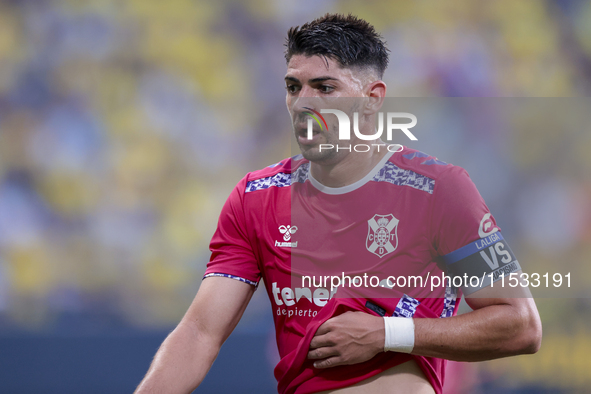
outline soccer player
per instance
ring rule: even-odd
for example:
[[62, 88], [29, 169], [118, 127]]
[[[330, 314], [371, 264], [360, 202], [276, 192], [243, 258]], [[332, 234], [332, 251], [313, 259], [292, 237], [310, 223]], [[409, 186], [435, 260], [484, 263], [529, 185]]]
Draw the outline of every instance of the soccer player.
[[[287, 42], [286, 104], [292, 119], [294, 132], [302, 154], [245, 176], [232, 192], [224, 206], [210, 246], [212, 253], [203, 282], [185, 316], [159, 349], [137, 393], [188, 393], [200, 385], [223, 343], [236, 326], [261, 278], [272, 303], [280, 361], [275, 370], [279, 393], [442, 393], [445, 360], [476, 361], [537, 352], [541, 341], [541, 325], [536, 306], [526, 291], [514, 296], [500, 294], [489, 285], [505, 275], [522, 271], [479, 193], [464, 170], [416, 150], [384, 143], [375, 136], [376, 115], [386, 94], [386, 86], [381, 79], [388, 62], [387, 50], [372, 26], [357, 17], [329, 14], [289, 31]], [[394, 272], [400, 277], [483, 277], [478, 285], [461, 284], [472, 311], [455, 317], [460, 290], [444, 280], [436, 293], [425, 287], [382, 281], [378, 289], [389, 293], [348, 294], [343, 282], [339, 288], [292, 278], [344, 271], [349, 278], [369, 272], [384, 278]], [[347, 149], [327, 149], [341, 144], [336, 123], [315, 122], [310, 136], [307, 121], [331, 104], [352, 117], [357, 112], [358, 131], [366, 138], [354, 134], [347, 144], [365, 143], [370, 149], [360, 154]]]

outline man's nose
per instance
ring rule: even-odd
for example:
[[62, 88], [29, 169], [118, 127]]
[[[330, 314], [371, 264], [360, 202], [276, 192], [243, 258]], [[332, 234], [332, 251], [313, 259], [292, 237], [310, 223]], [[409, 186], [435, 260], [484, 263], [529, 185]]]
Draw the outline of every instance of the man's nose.
[[309, 112], [309, 108], [320, 111], [321, 105], [321, 100], [317, 91], [317, 90], [312, 88], [308, 86], [304, 86], [301, 90], [296, 98], [292, 102], [291, 110], [295, 115], [300, 114], [304, 112]]
[[305, 98], [310, 98], [319, 97], [319, 94], [318, 89], [316, 89], [307, 84], [306, 84], [301, 87], [300, 93], [299, 91], [298, 97]]

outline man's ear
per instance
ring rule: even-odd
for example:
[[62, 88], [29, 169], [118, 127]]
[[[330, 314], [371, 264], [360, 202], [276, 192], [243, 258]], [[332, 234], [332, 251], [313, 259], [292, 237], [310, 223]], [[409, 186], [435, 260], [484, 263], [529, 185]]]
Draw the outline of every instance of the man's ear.
[[383, 104], [386, 92], [386, 85], [383, 81], [379, 80], [371, 83], [366, 87], [366, 92], [368, 99], [366, 107], [365, 105], [364, 115], [372, 115], [378, 112], [381, 108]]

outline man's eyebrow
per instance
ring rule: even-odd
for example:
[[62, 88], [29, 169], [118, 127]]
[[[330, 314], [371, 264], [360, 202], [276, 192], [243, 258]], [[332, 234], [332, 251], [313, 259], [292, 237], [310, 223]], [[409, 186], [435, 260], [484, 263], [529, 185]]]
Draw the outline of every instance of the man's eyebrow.
[[329, 80], [339, 81], [338, 80], [338, 79], [333, 77], [325, 76], [321, 77], [315, 78], [309, 80], [310, 83], [323, 82]]
[[[330, 80], [338, 81], [338, 79], [333, 77], [325, 76], [321, 77], [319, 77], [311, 79], [307, 82], [311, 83], [315, 83], [322, 82]], [[287, 81], [291, 81], [297, 83], [301, 83], [300, 80], [294, 77], [290, 76], [286, 76], [285, 79]]]

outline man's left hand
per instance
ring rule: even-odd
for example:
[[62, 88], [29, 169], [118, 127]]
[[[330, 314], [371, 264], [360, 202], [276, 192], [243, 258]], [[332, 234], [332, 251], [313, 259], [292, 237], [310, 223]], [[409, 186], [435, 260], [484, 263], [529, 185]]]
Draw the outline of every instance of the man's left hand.
[[319, 360], [314, 363], [315, 367], [320, 369], [343, 365], [357, 364], [371, 359], [378, 353], [383, 351], [385, 338], [383, 317], [374, 316], [363, 312], [347, 312], [328, 320], [319, 327], [310, 344], [308, 359]]

